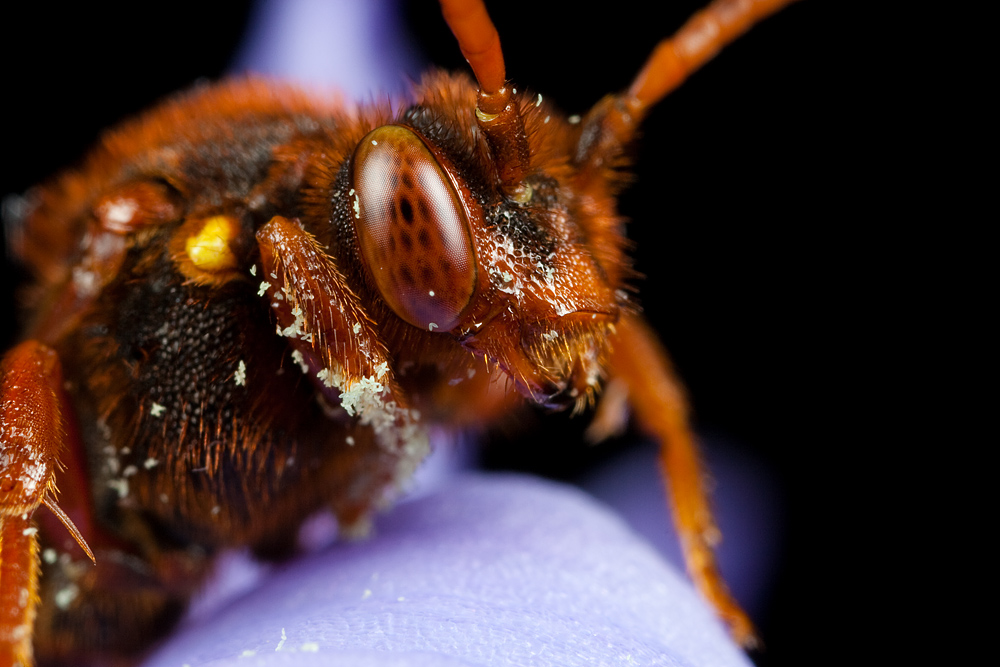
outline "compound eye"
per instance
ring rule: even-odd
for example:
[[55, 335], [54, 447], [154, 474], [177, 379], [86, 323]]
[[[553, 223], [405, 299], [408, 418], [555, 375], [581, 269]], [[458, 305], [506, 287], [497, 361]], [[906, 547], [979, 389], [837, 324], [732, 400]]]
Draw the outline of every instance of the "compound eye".
[[444, 171], [422, 140], [411, 129], [387, 124], [370, 132], [355, 149], [352, 173], [354, 220], [362, 256], [382, 297], [397, 315], [415, 326], [430, 330], [449, 331], [457, 325], [461, 314], [470, 301], [476, 285], [476, 269], [470, 226], [460, 199]]

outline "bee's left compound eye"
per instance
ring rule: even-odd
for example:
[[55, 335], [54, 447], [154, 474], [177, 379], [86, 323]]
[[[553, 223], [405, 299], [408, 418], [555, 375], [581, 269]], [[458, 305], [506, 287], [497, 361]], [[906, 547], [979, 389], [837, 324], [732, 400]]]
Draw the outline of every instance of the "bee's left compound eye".
[[354, 153], [352, 180], [353, 215], [361, 252], [368, 269], [382, 296], [394, 312], [409, 323], [424, 329], [448, 331], [457, 325], [461, 314], [472, 298], [476, 284], [476, 265], [469, 223], [460, 199], [441, 166], [418, 135], [406, 127], [387, 125], [373, 130], [360, 143]]

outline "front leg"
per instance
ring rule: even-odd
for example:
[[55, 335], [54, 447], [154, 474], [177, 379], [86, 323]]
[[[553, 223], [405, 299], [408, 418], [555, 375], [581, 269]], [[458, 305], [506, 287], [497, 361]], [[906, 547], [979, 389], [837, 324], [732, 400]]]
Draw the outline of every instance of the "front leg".
[[[611, 359], [612, 378], [626, 384], [629, 400], [641, 426], [660, 442], [661, 466], [668, 485], [674, 517], [688, 571], [699, 590], [727, 623], [735, 640], [744, 647], [754, 647], [757, 642], [751, 621], [730, 594], [716, 564], [714, 548], [722, 537], [713, 518], [705, 485], [706, 472], [701, 463], [689, 422], [687, 403], [682, 386], [675, 376], [666, 353], [648, 326], [638, 315], [624, 315], [618, 326]], [[605, 413], [604, 419], [614, 420]]]
[[[336, 264], [315, 239], [292, 220], [277, 215], [256, 233], [263, 266], [259, 294], [269, 299], [277, 319], [277, 334], [288, 338], [295, 358], [321, 394], [330, 409], [344, 420], [355, 420], [358, 425], [370, 428], [388, 466], [367, 464], [363, 474], [350, 473], [350, 478], [330, 487], [349, 490], [337, 493], [330, 503], [343, 527], [363, 529], [370, 512], [405, 483], [429, 451], [428, 438], [417, 411], [410, 408], [396, 380], [387, 350], [370, 318]], [[351, 470], [350, 465], [334, 467]]]
[[61, 467], [60, 458], [66, 433], [63, 415], [67, 413], [61, 388], [62, 374], [57, 355], [53, 350], [35, 341], [25, 341], [3, 357], [0, 379], [0, 665], [30, 665], [32, 661], [32, 637], [38, 602], [39, 549], [38, 530], [32, 520], [36, 509], [44, 503], [92, 560], [94, 556], [69, 516], [56, 504], [56, 471]]

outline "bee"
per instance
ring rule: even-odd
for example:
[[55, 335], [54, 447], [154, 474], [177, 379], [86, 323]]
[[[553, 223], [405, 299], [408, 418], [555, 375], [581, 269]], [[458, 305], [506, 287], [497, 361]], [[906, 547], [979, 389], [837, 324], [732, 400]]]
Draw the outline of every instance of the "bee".
[[657, 438], [691, 577], [743, 645], [755, 642], [752, 624], [728, 592], [714, 561], [715, 528], [679, 382], [630, 289], [635, 277], [616, 200], [626, 182], [627, 150], [649, 110], [719, 49], [788, 0], [717, 0], [657, 48], [627, 91], [601, 99], [585, 116], [566, 116], [541, 95], [508, 82], [498, 35], [481, 3], [442, 0], [442, 10], [474, 75], [430, 73], [416, 87], [411, 104], [352, 106], [253, 78], [225, 82], [180, 95], [110, 132], [80, 166], [32, 192], [10, 235], [12, 253], [32, 272], [31, 312], [20, 342], [3, 357], [0, 477], [0, 659], [5, 664], [78, 662], [135, 655], [171, 627], [208, 574], [214, 552], [243, 546], [266, 558], [286, 555], [305, 517], [329, 507], [344, 528], [363, 527], [372, 513], [390, 502], [429, 451], [428, 426], [486, 426], [525, 403], [553, 410], [595, 410], [594, 437], [611, 432], [625, 417], [620, 403], [600, 400], [603, 386], [621, 385], [640, 424]]

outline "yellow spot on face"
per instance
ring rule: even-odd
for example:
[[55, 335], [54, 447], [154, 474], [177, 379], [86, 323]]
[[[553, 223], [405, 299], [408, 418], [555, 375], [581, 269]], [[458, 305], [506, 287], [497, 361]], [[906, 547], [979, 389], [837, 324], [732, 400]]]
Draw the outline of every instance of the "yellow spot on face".
[[236, 259], [230, 247], [230, 243], [235, 237], [237, 233], [235, 221], [231, 217], [219, 215], [206, 219], [200, 231], [186, 239], [185, 248], [188, 257], [197, 268], [210, 272], [234, 269], [236, 265]]

